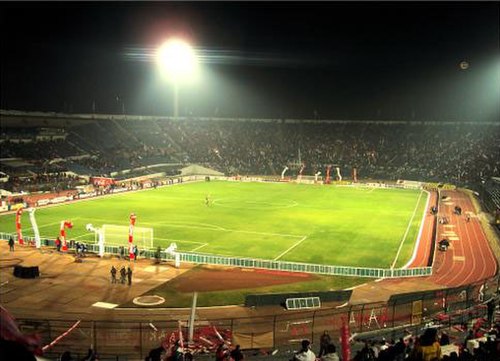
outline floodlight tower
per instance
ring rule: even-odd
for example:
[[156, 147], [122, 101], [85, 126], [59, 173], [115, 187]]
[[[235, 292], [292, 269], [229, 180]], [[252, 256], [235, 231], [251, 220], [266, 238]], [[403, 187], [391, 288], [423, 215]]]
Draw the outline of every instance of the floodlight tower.
[[173, 84], [174, 92], [174, 118], [178, 119], [179, 111], [179, 89], [180, 83], [186, 83], [196, 79], [198, 71], [198, 59], [193, 48], [187, 43], [180, 39], [174, 38], [165, 42], [157, 51], [157, 60], [162, 76], [164, 77]]

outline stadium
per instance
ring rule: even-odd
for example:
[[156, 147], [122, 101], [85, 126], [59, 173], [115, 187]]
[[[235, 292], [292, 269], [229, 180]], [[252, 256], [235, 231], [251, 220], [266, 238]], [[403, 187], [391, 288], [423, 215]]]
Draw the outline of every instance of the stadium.
[[[470, 91], [471, 99], [455, 98], [439, 112], [420, 107], [421, 116], [388, 108], [374, 115], [372, 104], [335, 103], [350, 113], [335, 113], [324, 104], [325, 114], [300, 112], [278, 115], [249, 96], [248, 107], [232, 108], [231, 87], [219, 91], [226, 107], [203, 109], [199, 94], [179, 91], [186, 86], [177, 76], [186, 70], [192, 52], [198, 51], [205, 65], [228, 66], [231, 56], [177, 44], [171, 50], [167, 45], [158, 52], [167, 62], [153, 65], [145, 49], [140, 61], [137, 49], [127, 48], [124, 57], [132, 66], [141, 61], [151, 68], [159, 65], [162, 73], [176, 70], [168, 110], [150, 111], [137, 105], [128, 112], [121, 96], [101, 105], [54, 108], [40, 89], [30, 103], [28, 90], [25, 104], [18, 100], [19, 91], [8, 78], [2, 79], [1, 133], [0, 282], [2, 359], [71, 360], [113, 360], [208, 359], [301, 360], [305, 339], [319, 360], [334, 352], [343, 360], [425, 360], [413, 351], [426, 348], [424, 335], [433, 330], [441, 341], [438, 359], [469, 356], [475, 360], [496, 360], [499, 328], [500, 186], [500, 145], [499, 64], [488, 77], [464, 61], [457, 63], [457, 79], [463, 87], [488, 79], [485, 86]], [[301, 62], [292, 64], [274, 55], [267, 58], [259, 54], [241, 59], [256, 67], [286, 69], [287, 74], [315, 72]], [[5, 69], [15, 69], [14, 55], [5, 62]], [[171, 61], [179, 50], [186, 51], [177, 63]], [[182, 107], [187, 103], [200, 105], [195, 111]], [[447, 114], [450, 103], [462, 108]], [[275, 88], [270, 79], [258, 86]], [[84, 89], [74, 97], [76, 103], [85, 95]], [[268, 102], [280, 105], [280, 97], [272, 97]], [[243, 75], [245, 68], [231, 63]], [[91, 11], [103, 11], [97, 4]]]

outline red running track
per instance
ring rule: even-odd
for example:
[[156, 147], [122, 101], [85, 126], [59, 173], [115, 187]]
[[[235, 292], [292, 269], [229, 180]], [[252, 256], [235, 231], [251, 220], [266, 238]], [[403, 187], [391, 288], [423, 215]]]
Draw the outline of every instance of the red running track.
[[[419, 243], [415, 251], [416, 253], [412, 261], [409, 266], [409, 268], [416, 267], [427, 267], [430, 253], [432, 248], [432, 243], [434, 242], [433, 235], [433, 225], [435, 216], [431, 214], [429, 209], [428, 209], [424, 218], [422, 227], [423, 227]], [[437, 198], [437, 192], [431, 192], [429, 202], [428, 201], [429, 208], [436, 204]]]
[[[449, 240], [450, 246], [448, 250], [443, 252], [436, 249], [433, 266], [433, 275], [428, 280], [440, 285], [448, 287], [454, 287], [468, 284], [483, 280], [494, 276], [497, 271], [497, 262], [485, 234], [477, 217], [472, 203], [468, 195], [460, 191], [442, 191], [441, 195], [439, 217], [446, 216], [449, 224], [438, 224], [437, 231], [437, 241], [445, 238]], [[425, 266], [427, 262], [432, 242], [433, 216], [429, 215], [425, 218], [421, 240], [417, 254], [410, 267]], [[462, 207], [462, 215], [457, 215], [453, 212], [456, 205]], [[470, 214], [470, 222], [466, 221], [466, 214]], [[437, 195], [434, 193], [430, 205]]]

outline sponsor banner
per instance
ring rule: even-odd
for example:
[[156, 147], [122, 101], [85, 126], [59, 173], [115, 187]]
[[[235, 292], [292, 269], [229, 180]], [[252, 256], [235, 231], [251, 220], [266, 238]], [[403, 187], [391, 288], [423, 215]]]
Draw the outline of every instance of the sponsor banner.
[[54, 204], [61, 203], [66, 201], [71, 200], [74, 198], [70, 196], [64, 196], [62, 197], [56, 197], [49, 200], [50, 203]]
[[55, 204], [62, 203], [68, 201], [73, 200], [73, 196], [69, 195], [68, 196], [64, 196], [52, 198], [48, 198], [40, 199], [37, 201], [36, 202], [36, 206], [42, 206], [50, 204]]
[[416, 181], [402, 180], [398, 180], [397, 183], [398, 186], [401, 186], [406, 189], [420, 189], [422, 186], [422, 182]]
[[113, 178], [101, 177], [91, 177], [90, 180], [91, 184], [95, 185], [96, 186], [108, 186], [115, 183], [115, 181]]
[[343, 180], [344, 181], [333, 181], [333, 184], [340, 186], [342, 185], [345, 186], [352, 185], [352, 182], [351, 181], [347, 181]]
[[435, 190], [439, 189], [446, 190], [452, 190], [456, 189], [456, 186], [455, 185], [444, 183], [446, 184], [434, 182], [427, 182], [423, 184], [423, 187], [428, 190]]
[[81, 199], [88, 198], [96, 196], [96, 192], [92, 192], [88, 193], [82, 193], [78, 195], [78, 198]]
[[89, 185], [76, 186], [76, 190], [83, 193], [90, 193], [94, 192], [94, 188], [91, 184], [87, 184]]
[[48, 199], [41, 199], [37, 201], [36, 204], [38, 206], [42, 206], [46, 205], [50, 203], [50, 200]]
[[313, 184], [317, 183], [313, 180], [305, 179], [298, 179], [292, 182], [295, 182], [293, 183], [304, 184]]
[[262, 178], [258, 177], [244, 177], [240, 178], [240, 181], [245, 182], [262, 182], [263, 180]]
[[124, 192], [128, 190], [128, 188], [123, 188], [119, 187], [121, 188], [115, 188], [113, 189], [113, 193], [119, 193]]
[[366, 183], [365, 182], [366, 186], [376, 188], [386, 188], [387, 186], [386, 184], [382, 183]]

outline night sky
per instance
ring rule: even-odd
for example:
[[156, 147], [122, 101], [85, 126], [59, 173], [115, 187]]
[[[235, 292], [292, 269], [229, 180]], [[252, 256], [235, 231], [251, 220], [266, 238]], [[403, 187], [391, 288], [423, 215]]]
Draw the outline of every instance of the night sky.
[[[152, 115], [172, 115], [172, 86], [159, 79], [157, 66], [148, 55], [170, 36], [182, 36], [195, 46], [203, 61], [203, 77], [199, 84], [180, 86], [180, 115], [340, 119], [500, 121], [500, 19], [499, 2], [421, 2], [417, 3], [377, 2], [212, 2], [98, 2], [0, 3], [1, 35], [1, 109], [87, 113], [120, 113]], [[462, 71], [459, 65], [465, 59], [471, 66]]]

